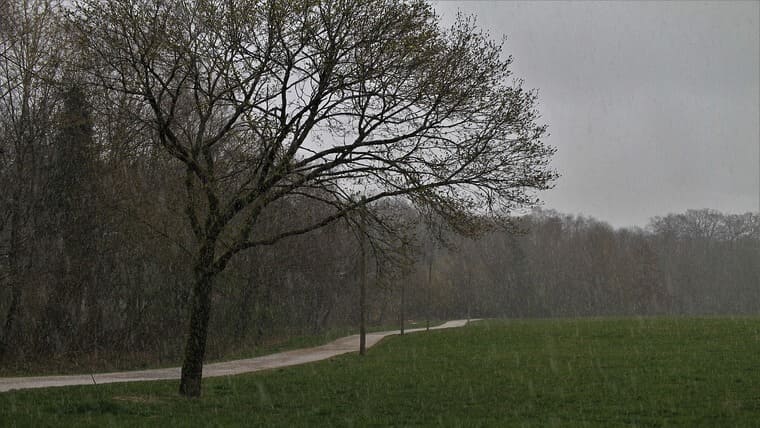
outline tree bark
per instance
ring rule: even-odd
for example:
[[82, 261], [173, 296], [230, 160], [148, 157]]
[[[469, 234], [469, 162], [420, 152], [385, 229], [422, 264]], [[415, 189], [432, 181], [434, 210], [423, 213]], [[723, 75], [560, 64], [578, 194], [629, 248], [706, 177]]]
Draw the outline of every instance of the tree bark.
[[426, 327], [426, 331], [430, 331], [431, 304], [432, 306], [432, 275], [433, 255], [431, 249], [431, 253], [429, 256], [428, 263], [427, 286], [427, 294]]
[[11, 290], [11, 302], [3, 324], [3, 329], [0, 335], [0, 356], [5, 354], [10, 347], [10, 343], [13, 337], [19, 315], [22, 290], [18, 275], [18, 254], [20, 250], [19, 227], [19, 214], [18, 205], [14, 202], [18, 201], [18, 197], [16, 197], [12, 206], [12, 211], [10, 229], [10, 248], [8, 254], [8, 266], [9, 286]]
[[360, 343], [359, 354], [363, 356], [366, 354], [366, 327], [365, 323], [366, 315], [366, 287], [367, 283], [366, 260], [366, 236], [366, 225], [365, 206], [363, 205], [360, 212], [360, 231], [359, 235], [360, 243], [360, 261], [359, 265], [360, 273], [360, 297], [359, 314], [360, 320], [359, 324], [360, 330]]
[[185, 355], [181, 373], [180, 386], [179, 390], [180, 394], [189, 397], [199, 397], [201, 393], [202, 372], [205, 353], [211, 306], [211, 291], [215, 275], [209, 268], [210, 263], [206, 264], [202, 261], [196, 268], [196, 281], [194, 286], [190, 311], [190, 322], [185, 349]]
[[402, 278], [401, 287], [401, 291], [400, 314], [400, 334], [403, 335], [405, 334], [405, 315], [404, 311], [405, 305], [405, 285]]
[[15, 272], [10, 273], [11, 279], [10, 288], [11, 286], [11, 300], [4, 324], [2, 334], [0, 337], [0, 356], [4, 356], [10, 347], [16, 325], [16, 321], [18, 317], [21, 297], [21, 289], [15, 278]]

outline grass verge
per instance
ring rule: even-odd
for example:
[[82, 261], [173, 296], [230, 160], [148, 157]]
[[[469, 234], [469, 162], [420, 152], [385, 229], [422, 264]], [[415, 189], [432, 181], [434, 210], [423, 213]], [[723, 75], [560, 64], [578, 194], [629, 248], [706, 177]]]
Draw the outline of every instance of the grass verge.
[[[0, 361], [0, 377], [12, 377], [100, 373], [174, 367], [181, 366], [181, 360], [183, 342], [180, 340], [173, 346], [175, 355], [168, 357], [146, 353], [105, 352], [70, 355], [61, 355], [54, 360], [46, 359], [15, 361]], [[284, 334], [279, 337], [272, 337], [259, 344], [245, 339], [232, 343], [232, 339], [228, 339], [224, 344], [216, 343], [213, 337], [209, 339], [209, 349], [207, 349], [207, 362], [217, 362], [256, 357], [296, 349], [318, 346], [348, 335], [358, 334], [358, 329], [349, 327], [336, 327], [314, 334]], [[367, 332], [372, 332], [398, 330], [400, 326], [387, 324], [368, 326]], [[406, 329], [426, 327], [425, 321], [410, 321], [405, 324]], [[431, 321], [431, 326], [441, 325], [442, 321]]]
[[184, 399], [176, 395], [177, 381], [27, 390], [0, 394], [0, 426], [482, 426], [757, 426], [760, 416], [760, 359], [760, 319], [626, 319], [622, 320], [504, 321], [479, 322], [465, 328], [414, 334], [387, 339], [362, 358], [354, 354], [302, 366], [204, 381], [204, 397], [195, 401]]

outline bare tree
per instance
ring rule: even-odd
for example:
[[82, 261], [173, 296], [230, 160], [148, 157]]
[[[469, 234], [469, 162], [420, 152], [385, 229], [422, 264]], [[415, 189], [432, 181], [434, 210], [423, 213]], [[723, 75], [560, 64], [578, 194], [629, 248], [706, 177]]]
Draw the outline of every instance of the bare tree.
[[56, 106], [56, 88], [54, 83], [60, 72], [61, 54], [60, 38], [53, 36], [60, 25], [51, 0], [14, 1], [4, 0], [0, 2], [0, 187], [4, 189], [0, 193], [0, 281], [10, 292], [9, 306], [4, 315], [0, 332], [0, 355], [4, 344], [17, 331], [23, 292], [22, 276], [32, 259], [32, 213], [39, 205], [39, 201], [44, 157], [42, 152], [53, 131], [52, 120]]
[[[461, 17], [451, 29], [441, 29], [431, 6], [422, 1], [375, 0], [321, 1], [272, 1], [82, 0], [71, 10], [70, 26], [79, 38], [92, 82], [143, 102], [135, 114], [154, 129], [157, 143], [185, 167], [186, 219], [195, 236], [193, 297], [180, 390], [182, 395], [199, 396], [214, 279], [236, 253], [320, 228], [375, 200], [401, 195], [454, 221], [475, 213], [505, 214], [511, 209], [535, 203], [531, 189], [545, 189], [556, 176], [547, 166], [553, 150], [540, 142], [546, 128], [536, 124], [535, 95], [510, 78], [510, 58], [503, 60], [500, 46], [488, 40], [469, 20]], [[327, 214], [279, 229], [262, 229], [257, 222], [272, 202], [296, 195], [312, 198], [333, 208]], [[367, 196], [364, 201], [351, 200], [350, 195], [358, 188]]]

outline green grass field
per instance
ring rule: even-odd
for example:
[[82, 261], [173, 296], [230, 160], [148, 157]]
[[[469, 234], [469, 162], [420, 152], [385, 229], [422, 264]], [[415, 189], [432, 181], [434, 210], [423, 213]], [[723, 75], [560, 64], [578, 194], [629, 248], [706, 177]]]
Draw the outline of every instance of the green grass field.
[[392, 337], [369, 351], [368, 356], [348, 355], [323, 362], [262, 373], [205, 380], [203, 399], [189, 400], [176, 396], [177, 381], [60, 388], [0, 393], [0, 426], [310, 426], [317, 427], [340, 426], [539, 426], [713, 426], [717, 427], [760, 426], [760, 319], [650, 319], [480, 322], [464, 328]]

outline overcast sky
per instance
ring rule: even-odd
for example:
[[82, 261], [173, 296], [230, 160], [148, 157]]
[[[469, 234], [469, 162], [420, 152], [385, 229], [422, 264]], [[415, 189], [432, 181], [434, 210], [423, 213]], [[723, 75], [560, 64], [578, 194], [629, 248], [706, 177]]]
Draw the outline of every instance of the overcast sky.
[[562, 176], [554, 189], [541, 195], [546, 207], [569, 213], [590, 215], [618, 227], [645, 226], [650, 217], [695, 208], [711, 208], [733, 213], [760, 211], [760, 1], [589, 2], [507, 1], [498, 2], [448, 1], [433, 3], [447, 26], [458, 10], [476, 16], [478, 25], [496, 39], [507, 36], [504, 51], [514, 57], [513, 69], [516, 77], [524, 78], [525, 86], [539, 89], [540, 111], [551, 135], [545, 141], [559, 149], [553, 164]]

